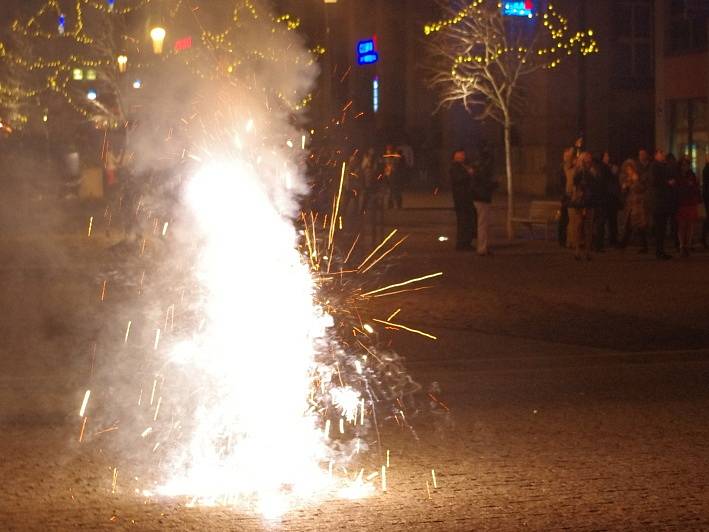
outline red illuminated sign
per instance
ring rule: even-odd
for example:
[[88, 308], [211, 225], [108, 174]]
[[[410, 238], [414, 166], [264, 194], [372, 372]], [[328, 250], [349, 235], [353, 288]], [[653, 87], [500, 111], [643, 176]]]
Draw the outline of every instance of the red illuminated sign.
[[192, 37], [188, 36], [177, 40], [174, 45], [174, 51], [177, 52], [183, 51], [192, 48]]

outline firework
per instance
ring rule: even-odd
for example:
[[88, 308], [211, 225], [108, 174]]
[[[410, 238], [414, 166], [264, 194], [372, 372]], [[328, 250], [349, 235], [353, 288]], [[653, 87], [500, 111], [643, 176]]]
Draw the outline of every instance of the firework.
[[[299, 209], [299, 198], [307, 191], [301, 170], [306, 136], [290, 124], [290, 116], [255, 90], [228, 90], [214, 97], [218, 109], [196, 106], [180, 119], [186, 137], [194, 139], [190, 148], [180, 147], [174, 167], [165, 176], [146, 176], [147, 186], [132, 195], [121, 208], [131, 216], [136, 245], [124, 249], [123, 277], [113, 284], [107, 300], [104, 280], [100, 298], [107, 308], [118, 304], [121, 282], [133, 290], [116, 326], [114, 368], [103, 368], [113, 379], [105, 387], [126, 396], [114, 399], [119, 416], [92, 400], [92, 426], [111, 426], [110, 432], [141, 449], [155, 482], [140, 493], [187, 497], [190, 504], [244, 504], [272, 517], [331, 492], [350, 499], [371, 495], [378, 477], [381, 491], [390, 490], [389, 458], [364, 470], [357, 458], [369, 449], [370, 433], [380, 446], [379, 424], [388, 421], [410, 428], [421, 387], [406, 373], [403, 358], [381, 342], [387, 330], [405, 331], [436, 340], [434, 335], [401, 323], [400, 308], [385, 318], [362, 319], [371, 300], [425, 288], [442, 273], [428, 273], [391, 283], [381, 283], [375, 270], [407, 240], [395, 231], [365, 250], [359, 236], [347, 233], [341, 210], [347, 163], [333, 156], [326, 164], [337, 182], [328, 213]], [[104, 416], [123, 419], [121, 427], [94, 421], [101, 407]], [[88, 390], [80, 411], [83, 438]], [[118, 469], [113, 468], [112, 493], [116, 492]], [[296, 136], [301, 135], [301, 150], [293, 149]], [[177, 133], [170, 130], [166, 143]], [[110, 226], [111, 210], [105, 212]]]

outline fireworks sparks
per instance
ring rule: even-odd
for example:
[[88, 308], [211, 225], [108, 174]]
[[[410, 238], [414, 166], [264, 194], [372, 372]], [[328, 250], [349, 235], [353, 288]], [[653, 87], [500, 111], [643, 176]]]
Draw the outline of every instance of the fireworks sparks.
[[[298, 167], [306, 149], [306, 136], [279, 117], [259, 115], [258, 108], [276, 114], [269, 102], [242, 100], [240, 93], [212, 117], [204, 113], [181, 119], [186, 128], [199, 128], [204, 140], [192, 149], [180, 149], [179, 201], [169, 216], [148, 197], [136, 201], [130, 212], [147, 227], [136, 239], [132, 259], [140, 265], [131, 272], [131, 291], [138, 302], [132, 313], [117, 319], [116, 348], [134, 371], [129, 382], [130, 432], [153, 454], [159, 482], [151, 494], [188, 497], [192, 504], [245, 504], [272, 518], [294, 506], [332, 492], [349, 499], [370, 496], [378, 483], [382, 493], [391, 490], [390, 451], [366, 467], [347, 472], [374, 441], [381, 447], [379, 423], [387, 419], [409, 429], [408, 418], [420, 387], [405, 372], [402, 359], [381, 341], [392, 330], [407, 331], [435, 340], [436, 336], [395, 321], [402, 309], [393, 312], [384, 320], [368, 318], [361, 306], [375, 298], [426, 288], [420, 284], [442, 276], [441, 271], [377, 287], [376, 269], [407, 240], [394, 229], [370, 251], [363, 251], [360, 236], [345, 232], [347, 218], [341, 207], [348, 164], [339, 159], [331, 163], [332, 174], [339, 177], [329, 213], [298, 212], [297, 196], [306, 190]], [[122, 290], [112, 282], [110, 296], [102, 309], [112, 307]], [[80, 409], [83, 439], [89, 390]], [[115, 494], [119, 468], [114, 466], [111, 492]], [[106, 300], [107, 280], [103, 281], [100, 300]], [[295, 149], [299, 134], [301, 150]], [[121, 433], [128, 432], [121, 420]]]
[[80, 409], [79, 413], [79, 417], [84, 417], [90, 396], [91, 392], [90, 390], [86, 390]]

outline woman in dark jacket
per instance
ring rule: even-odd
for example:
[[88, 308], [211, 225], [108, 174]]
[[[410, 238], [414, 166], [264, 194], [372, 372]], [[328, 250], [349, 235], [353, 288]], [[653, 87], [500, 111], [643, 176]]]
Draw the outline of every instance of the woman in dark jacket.
[[577, 171], [574, 177], [574, 182], [570, 205], [574, 215], [569, 218], [574, 221], [575, 243], [575, 260], [581, 260], [581, 249], [584, 249], [586, 259], [591, 260], [590, 252], [592, 243], [594, 220], [594, 209], [596, 202], [593, 191], [597, 188], [597, 176], [594, 170], [592, 157], [589, 152], [583, 152], [578, 159]]
[[677, 181], [677, 212], [676, 217], [681, 256], [688, 257], [692, 241], [694, 223], [699, 219], [698, 207], [701, 202], [701, 194], [698, 180], [691, 168], [689, 159], [683, 158], [680, 164], [680, 169]]

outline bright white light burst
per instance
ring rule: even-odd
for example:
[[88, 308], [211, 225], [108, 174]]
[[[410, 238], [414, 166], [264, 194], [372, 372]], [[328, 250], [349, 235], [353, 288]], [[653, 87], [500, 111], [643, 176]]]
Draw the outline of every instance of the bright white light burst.
[[288, 497], [309, 497], [326, 486], [329, 477], [321, 465], [328, 460], [328, 447], [308, 400], [316, 367], [316, 345], [333, 321], [314, 304], [312, 275], [297, 249], [297, 235], [292, 223], [280, 213], [272, 196], [273, 190], [250, 162], [233, 159], [212, 163], [198, 172], [187, 186], [186, 198], [195, 220], [198, 237], [202, 242], [197, 275], [204, 293], [202, 302], [207, 324], [190, 344], [179, 344], [170, 358], [181, 366], [189, 365], [206, 392], [194, 400], [198, 402], [190, 444], [178, 459], [175, 470], [183, 472], [158, 491], [167, 495], [193, 495], [202, 503], [247, 500], [258, 505], [264, 515], [275, 516], [288, 509]]

